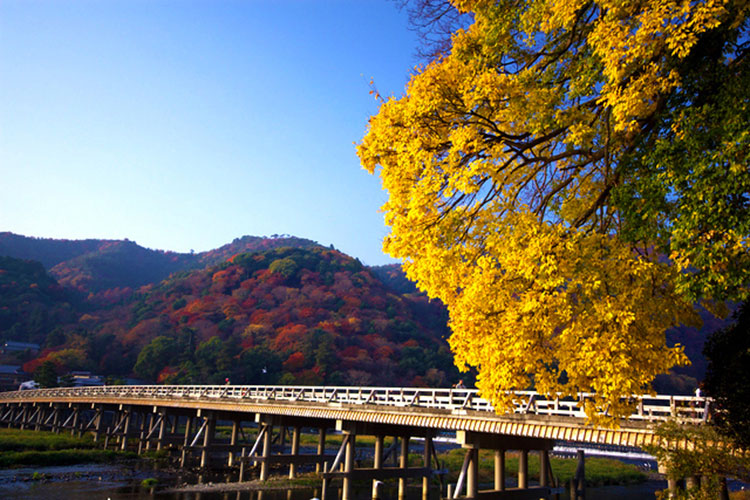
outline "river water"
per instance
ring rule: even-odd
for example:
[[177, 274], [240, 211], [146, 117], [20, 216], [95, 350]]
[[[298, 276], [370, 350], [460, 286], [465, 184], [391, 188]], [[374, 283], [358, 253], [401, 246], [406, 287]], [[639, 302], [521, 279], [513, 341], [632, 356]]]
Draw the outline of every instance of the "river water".
[[[202, 485], [195, 486], [199, 478], [192, 476], [179, 476], [152, 468], [139, 466], [82, 465], [77, 466], [0, 470], [0, 498], [7, 499], [44, 500], [56, 499], [75, 500], [134, 500], [139, 499], [180, 500], [308, 500], [321, 497], [321, 490], [311, 488], [250, 490], [250, 486], [227, 483], [228, 479], [220, 476], [202, 479]], [[587, 500], [630, 500], [654, 498], [654, 493], [666, 487], [666, 481], [648, 481], [637, 485], [588, 488], [586, 494]], [[150, 489], [141, 486], [141, 480], [152, 477], [159, 478], [160, 488]], [[368, 486], [355, 491], [355, 500], [369, 500], [372, 492]], [[335, 483], [327, 492], [326, 500], [338, 500], [341, 494], [339, 485]], [[407, 490], [407, 500], [421, 500], [421, 489], [417, 486]], [[397, 496], [395, 486], [384, 491], [384, 500], [396, 500]], [[430, 500], [439, 500], [438, 488], [431, 490]], [[559, 497], [564, 500], [569, 498], [566, 493]]]

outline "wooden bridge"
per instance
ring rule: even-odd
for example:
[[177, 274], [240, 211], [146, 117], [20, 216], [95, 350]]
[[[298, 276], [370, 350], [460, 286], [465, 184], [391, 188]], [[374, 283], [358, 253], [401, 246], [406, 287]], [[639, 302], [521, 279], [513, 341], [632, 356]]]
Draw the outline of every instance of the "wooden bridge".
[[[428, 496], [431, 476], [444, 473], [436, 455], [433, 438], [448, 431], [467, 452], [457, 484], [447, 496], [454, 498], [548, 498], [557, 491], [547, 455], [557, 441], [639, 447], [654, 443], [653, 425], [671, 418], [692, 424], [708, 420], [710, 399], [681, 396], [632, 396], [636, 410], [615, 429], [586, 425], [583, 404], [591, 395], [581, 393], [577, 399], [550, 399], [533, 392], [515, 392], [513, 413], [497, 414], [489, 402], [479, 397], [476, 390], [367, 387], [257, 386], [217, 386], [114, 386], [43, 389], [0, 393], [0, 423], [23, 428], [93, 433], [96, 440], [124, 450], [134, 446], [140, 450], [172, 448], [180, 452], [182, 466], [198, 459], [201, 467], [208, 467], [211, 456], [221, 452], [228, 466], [239, 465], [239, 481], [243, 480], [247, 464], [260, 464], [260, 480], [267, 479], [271, 465], [289, 465], [289, 477], [294, 477], [302, 464], [314, 464], [323, 477], [323, 495], [330, 480], [342, 479], [342, 500], [351, 499], [351, 480], [373, 479], [373, 497], [377, 497], [380, 479], [398, 478], [400, 499], [410, 478], [421, 478], [423, 498]], [[494, 489], [483, 491], [478, 489], [478, 450], [495, 450]], [[373, 467], [364, 468], [355, 466], [356, 436], [375, 436]], [[519, 456], [517, 488], [505, 488], [505, 451], [517, 449]], [[410, 438], [423, 438], [423, 459], [420, 467], [410, 467], [407, 462]], [[300, 454], [301, 429], [317, 429], [317, 453]], [[539, 452], [541, 469], [538, 484], [531, 486], [528, 475], [528, 453]], [[325, 436], [332, 429], [343, 434], [341, 446], [335, 454], [325, 452]], [[579, 454], [579, 473], [572, 487], [577, 497], [583, 493], [583, 457]], [[222, 442], [216, 435], [217, 421], [231, 424], [231, 436]], [[248, 425], [257, 425], [257, 434], [252, 440], [244, 433]], [[393, 444], [385, 450], [385, 437], [393, 437]], [[390, 457], [398, 463], [386, 465]], [[288, 453], [284, 442], [289, 435]]]

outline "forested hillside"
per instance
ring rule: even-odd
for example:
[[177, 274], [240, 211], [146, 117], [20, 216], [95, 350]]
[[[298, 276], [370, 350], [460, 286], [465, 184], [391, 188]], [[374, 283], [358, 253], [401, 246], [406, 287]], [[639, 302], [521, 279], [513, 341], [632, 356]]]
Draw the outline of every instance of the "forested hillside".
[[103, 303], [113, 303], [122, 299], [138, 287], [166, 279], [172, 272], [201, 268], [222, 262], [231, 256], [244, 252], [254, 252], [289, 246], [302, 248], [320, 246], [313, 241], [284, 235], [269, 237], [243, 236], [219, 248], [198, 253], [181, 253], [145, 248], [129, 240], [63, 240], [34, 238], [3, 232], [0, 236], [0, 255], [41, 262], [48, 271], [61, 285], [81, 292], [94, 302]]
[[15, 340], [42, 343], [49, 333], [64, 325], [77, 321], [79, 314], [75, 305], [75, 298], [46, 273], [43, 266], [38, 262], [0, 256], [0, 341]]
[[[401, 297], [390, 292], [359, 262], [336, 251], [318, 247], [310, 249], [286, 248], [237, 255], [222, 264], [204, 269], [176, 274], [159, 284], [142, 288], [129, 303], [103, 312], [97, 320], [97, 336], [113, 335], [121, 346], [117, 355], [130, 361], [136, 375], [148, 380], [201, 383], [220, 382], [227, 378], [239, 383], [255, 382], [379, 384], [444, 383], [453, 369], [451, 357], [444, 339], [447, 335], [445, 312], [439, 304], [429, 304], [424, 296]], [[95, 369], [107, 370], [106, 361]]]
[[[93, 252], [85, 253], [52, 267], [67, 288], [57, 284], [38, 263], [7, 258], [27, 274], [13, 278], [11, 294], [27, 304], [27, 297], [19, 292], [33, 282], [57, 293], [44, 304], [51, 311], [63, 310], [66, 314], [33, 328], [17, 320], [25, 309], [12, 299], [3, 302], [7, 318], [14, 318], [13, 326], [3, 329], [3, 338], [39, 342], [44, 350], [23, 366], [33, 373], [42, 363], [51, 362], [60, 373], [72, 370], [87, 370], [118, 377], [135, 376], [147, 381], [182, 383], [219, 383], [228, 378], [236, 383], [356, 384], [444, 386], [458, 378], [447, 344], [447, 314], [442, 306], [417, 293], [401, 294], [389, 288], [357, 260], [308, 240], [288, 237], [267, 238], [243, 237], [217, 250], [196, 255], [196, 261], [186, 265], [182, 255], [144, 249], [131, 242], [104, 242]], [[134, 277], [157, 276], [173, 272], [169, 277], [140, 286]], [[93, 291], [73, 307], [71, 289]], [[174, 270], [180, 266], [200, 266], [202, 262], [220, 262], [191, 270]], [[246, 248], [265, 250], [245, 253]]]
[[[0, 339], [40, 343], [43, 351], [26, 360], [25, 369], [32, 372], [49, 360], [59, 373], [80, 369], [117, 377], [134, 377], [153, 382], [190, 383], [222, 383], [227, 377], [234, 383], [355, 384], [445, 386], [459, 378], [446, 342], [448, 317], [445, 308], [416, 290], [397, 264], [368, 268], [355, 259], [309, 240], [285, 236], [266, 238], [245, 236], [217, 249], [193, 255], [145, 249], [130, 241], [89, 240], [82, 242], [59, 242], [1, 234], [0, 244], [19, 243], [14, 250], [45, 258], [51, 266], [48, 274], [39, 262], [0, 257]], [[683, 344], [693, 364], [657, 381], [658, 390], [690, 392], [703, 376], [706, 364], [700, 350], [708, 334], [726, 323], [705, 312], [703, 328], [682, 327], [669, 332], [670, 342]], [[65, 260], [53, 256], [55, 247], [64, 249]]]
[[49, 269], [61, 262], [75, 258], [83, 254], [95, 251], [102, 245], [113, 240], [97, 240], [93, 239], [81, 240], [69, 240], [27, 237], [8, 232], [0, 232], [0, 256], [5, 256], [37, 261], [42, 263], [45, 268]]

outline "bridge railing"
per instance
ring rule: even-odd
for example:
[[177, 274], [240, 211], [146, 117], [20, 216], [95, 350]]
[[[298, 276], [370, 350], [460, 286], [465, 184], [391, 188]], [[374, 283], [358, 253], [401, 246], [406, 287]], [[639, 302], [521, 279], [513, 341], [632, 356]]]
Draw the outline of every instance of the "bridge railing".
[[[437, 409], [460, 413], [465, 411], [494, 412], [493, 406], [474, 389], [367, 387], [337, 386], [249, 386], [223, 385], [143, 385], [139, 386], [99, 386], [41, 389], [0, 393], [0, 402], [32, 398], [63, 398], [67, 399], [92, 398], [185, 399], [230, 400], [256, 402], [322, 403], [332, 405], [372, 405]], [[695, 423], [705, 422], [710, 416], [710, 398], [667, 395], [635, 395], [630, 398], [637, 408], [627, 419], [637, 421], [661, 421], [673, 418]], [[583, 393], [577, 398], [549, 398], [531, 391], [516, 391], [514, 401], [513, 414], [542, 415], [584, 418], [583, 403], [594, 395]]]

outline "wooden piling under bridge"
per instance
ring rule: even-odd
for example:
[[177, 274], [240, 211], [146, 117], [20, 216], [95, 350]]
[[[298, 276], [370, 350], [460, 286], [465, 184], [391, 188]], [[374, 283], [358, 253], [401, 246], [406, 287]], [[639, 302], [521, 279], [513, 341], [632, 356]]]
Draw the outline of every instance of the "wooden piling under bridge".
[[[323, 500], [332, 482], [341, 482], [342, 500], [352, 499], [352, 480], [372, 481], [372, 498], [380, 498], [384, 480], [397, 479], [399, 499], [404, 497], [408, 481], [420, 481], [424, 500], [432, 488], [440, 488], [441, 498], [464, 499], [528, 499], [553, 498], [562, 491], [550, 467], [549, 452], [557, 441], [615, 445], [639, 448], [654, 443], [653, 424], [672, 418], [698, 425], [708, 419], [711, 399], [680, 396], [636, 396], [636, 412], [622, 420], [617, 430], [586, 425], [583, 404], [591, 395], [581, 393], [577, 399], [549, 399], [530, 391], [516, 392], [513, 412], [500, 415], [474, 390], [364, 387], [224, 386], [112, 386], [42, 389], [0, 393], [0, 426], [78, 434], [90, 432], [106, 448], [145, 450], [171, 450], [179, 456], [181, 466], [211, 467], [219, 453], [224, 467], [238, 467], [238, 481], [244, 481], [248, 467], [259, 466], [260, 480], [267, 480], [272, 467], [286, 466], [290, 478], [296, 477], [301, 466], [314, 466], [323, 481]], [[445, 432], [455, 434], [457, 442], [466, 452], [456, 485], [444, 484], [445, 471], [435, 452], [434, 437]], [[495, 479], [492, 490], [479, 490], [478, 475], [480, 449], [494, 450]], [[357, 436], [374, 436], [373, 467], [362, 467], [357, 463]], [[505, 456], [508, 449], [520, 453], [516, 488], [506, 488]], [[571, 498], [584, 498], [584, 456], [579, 452], [579, 468], [571, 487]], [[532, 485], [528, 475], [528, 453], [539, 453], [541, 469], [539, 481]], [[303, 429], [317, 434], [315, 453], [301, 452], [300, 440]], [[408, 459], [412, 441], [418, 439], [422, 457], [418, 466], [409, 466]], [[326, 450], [326, 435], [333, 431], [343, 436], [338, 450]], [[231, 426], [229, 439], [217, 437], [218, 424]], [[385, 448], [386, 438], [391, 438], [392, 446]], [[251, 426], [256, 435], [248, 435]]]

